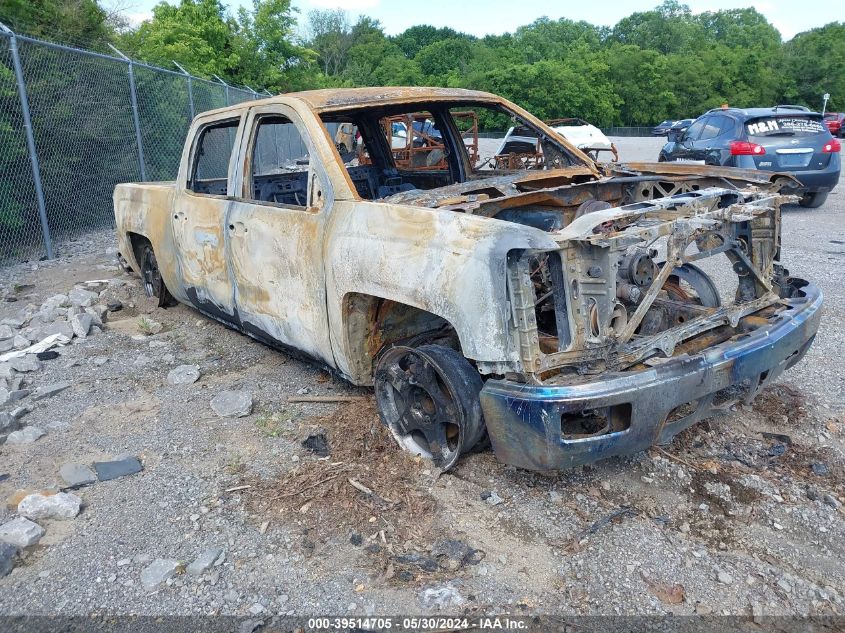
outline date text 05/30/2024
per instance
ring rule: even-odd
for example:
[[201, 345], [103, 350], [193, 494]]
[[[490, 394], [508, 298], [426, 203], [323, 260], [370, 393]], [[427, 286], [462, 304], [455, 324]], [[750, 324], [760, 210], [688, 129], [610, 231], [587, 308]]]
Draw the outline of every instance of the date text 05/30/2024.
[[523, 618], [499, 617], [494, 616], [473, 618], [457, 617], [393, 617], [387, 616], [381, 617], [339, 617], [311, 618], [308, 622], [308, 628], [312, 630], [347, 630], [351, 628], [359, 628], [378, 631], [383, 630], [415, 631], [475, 629], [488, 630], [525, 630], [528, 626], [527, 620]]

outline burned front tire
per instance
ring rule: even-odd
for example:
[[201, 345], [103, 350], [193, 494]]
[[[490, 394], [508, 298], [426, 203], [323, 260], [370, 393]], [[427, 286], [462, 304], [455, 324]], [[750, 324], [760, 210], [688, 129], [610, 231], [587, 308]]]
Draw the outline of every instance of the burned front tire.
[[160, 273], [156, 257], [152, 247], [148, 242], [141, 246], [138, 260], [140, 268], [140, 272], [145, 292], [149, 298], [157, 298], [159, 307], [165, 307], [172, 304], [173, 300], [164, 283]]
[[444, 470], [451, 468], [462, 454], [469, 451], [486, 436], [479, 398], [483, 384], [478, 373], [469, 362], [453, 349], [438, 345], [424, 345], [416, 347], [398, 345], [389, 348], [378, 357], [374, 379], [375, 393], [381, 419], [404, 449], [432, 460], [435, 466]]

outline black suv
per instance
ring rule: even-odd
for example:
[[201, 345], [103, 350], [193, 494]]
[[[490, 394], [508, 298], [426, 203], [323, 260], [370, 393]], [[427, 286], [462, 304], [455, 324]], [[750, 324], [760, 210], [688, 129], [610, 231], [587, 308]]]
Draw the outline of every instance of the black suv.
[[661, 150], [658, 158], [660, 162], [679, 160], [696, 161], [711, 165], [755, 169], [788, 173], [800, 181], [802, 186], [787, 189], [783, 192], [801, 194], [800, 205], [807, 207], [820, 207], [838, 182], [840, 171], [840, 142], [832, 136], [824, 124], [822, 116], [803, 107], [789, 105], [770, 108], [721, 108], [708, 111], [692, 123], [686, 131], [680, 134], [669, 132], [668, 141]]

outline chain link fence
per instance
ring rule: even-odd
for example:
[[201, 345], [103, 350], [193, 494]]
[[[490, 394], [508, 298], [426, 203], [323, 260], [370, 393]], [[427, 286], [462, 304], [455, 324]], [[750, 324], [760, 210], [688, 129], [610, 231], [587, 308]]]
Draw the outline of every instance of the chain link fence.
[[113, 226], [112, 193], [118, 182], [172, 180], [176, 175], [184, 140], [194, 114], [261, 97], [258, 93], [117, 57], [40, 41], [13, 33], [0, 27], [0, 264], [53, 256], [53, 243], [94, 229]]

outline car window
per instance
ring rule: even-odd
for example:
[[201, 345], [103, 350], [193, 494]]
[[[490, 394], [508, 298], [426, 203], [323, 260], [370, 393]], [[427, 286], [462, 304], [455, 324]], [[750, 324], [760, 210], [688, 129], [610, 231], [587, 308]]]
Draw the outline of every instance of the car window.
[[201, 129], [196, 142], [192, 162], [193, 167], [187, 185], [190, 190], [199, 193], [215, 195], [226, 195], [227, 191], [228, 168], [233, 150], [239, 119], [236, 119], [209, 125]]
[[816, 117], [804, 116], [794, 116], [760, 117], [746, 121], [745, 128], [749, 137], [775, 137], [779, 136], [798, 137], [806, 137], [824, 133], [828, 131], [817, 114]]
[[706, 119], [699, 119], [690, 125], [684, 135], [685, 139], [693, 141], [698, 139], [706, 123]]
[[705, 119], [703, 128], [700, 136], [700, 140], [706, 140], [714, 138], [719, 135], [721, 127], [721, 120], [723, 117], [713, 116]]
[[307, 205], [309, 159], [309, 150], [296, 125], [286, 118], [278, 115], [259, 116], [252, 138], [250, 153], [250, 174], [249, 185], [246, 197], [252, 201], [272, 203], [288, 206], [303, 207]]

